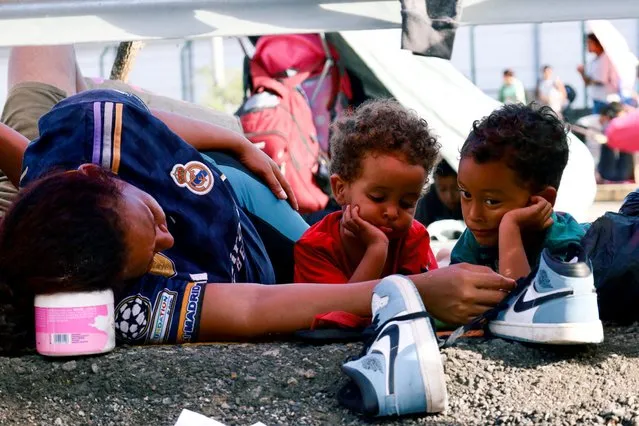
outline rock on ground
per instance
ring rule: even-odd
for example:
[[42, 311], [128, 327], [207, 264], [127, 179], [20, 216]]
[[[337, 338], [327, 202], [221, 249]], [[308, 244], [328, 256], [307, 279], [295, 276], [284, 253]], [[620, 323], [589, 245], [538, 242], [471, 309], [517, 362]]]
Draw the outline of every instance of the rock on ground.
[[[365, 420], [338, 405], [335, 394], [346, 381], [339, 368], [345, 357], [360, 352], [358, 344], [314, 346], [286, 342], [282, 343], [194, 345], [187, 346], [123, 347], [107, 355], [74, 359], [47, 359], [34, 354], [16, 358], [0, 358], [0, 424], [39, 425], [173, 425], [184, 407], [203, 414], [229, 425], [249, 425], [261, 420], [265, 425], [351, 425], [368, 424]], [[384, 425], [419, 425], [539, 424], [566, 425], [577, 424], [639, 425], [639, 326], [606, 328], [606, 342], [596, 347], [540, 348], [497, 340], [467, 339], [443, 352], [450, 403], [448, 411], [440, 415], [387, 420]]]

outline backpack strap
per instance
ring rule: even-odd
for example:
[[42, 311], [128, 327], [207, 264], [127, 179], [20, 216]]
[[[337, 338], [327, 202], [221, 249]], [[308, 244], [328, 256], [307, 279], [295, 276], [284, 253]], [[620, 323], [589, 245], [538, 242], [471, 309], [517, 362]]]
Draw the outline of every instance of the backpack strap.
[[299, 85], [311, 75], [310, 71], [299, 72], [296, 74], [290, 77], [282, 79], [275, 79], [269, 75], [261, 64], [257, 60], [253, 59], [250, 64], [250, 71], [253, 77], [253, 88], [255, 93], [261, 88], [275, 92], [279, 96], [284, 98], [287, 94], [288, 90], [293, 89]]
[[332, 114], [334, 114], [334, 110], [342, 82], [342, 70], [339, 65], [337, 60], [333, 56], [331, 50], [331, 46], [328, 41], [325, 33], [319, 33], [318, 35], [324, 52], [325, 58], [318, 66], [321, 64], [322, 68], [315, 92], [311, 96], [310, 102], [313, 102], [325, 79], [330, 73], [332, 78], [331, 95], [327, 107]]
[[328, 41], [325, 33], [321, 33], [320, 38], [327, 60], [331, 67], [332, 81], [332, 89], [331, 98], [327, 106], [333, 116], [335, 112], [334, 110], [342, 84], [342, 80], [345, 74], [342, 66], [333, 56], [331, 50], [332, 46]]

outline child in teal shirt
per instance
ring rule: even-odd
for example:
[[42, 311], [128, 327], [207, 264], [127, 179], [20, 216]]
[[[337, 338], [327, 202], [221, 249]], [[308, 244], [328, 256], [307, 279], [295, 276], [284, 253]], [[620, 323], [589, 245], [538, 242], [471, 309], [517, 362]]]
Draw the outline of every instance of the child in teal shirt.
[[584, 234], [583, 228], [569, 214], [552, 211], [561, 177], [568, 160], [569, 150], [565, 127], [549, 107], [526, 106], [515, 104], [501, 107], [480, 121], [475, 122], [472, 130], [462, 148], [458, 176], [463, 215], [467, 228], [451, 253], [451, 263], [468, 263], [488, 266], [506, 277], [516, 279], [527, 276], [537, 265], [543, 249], [560, 250], [572, 243], [579, 243]]

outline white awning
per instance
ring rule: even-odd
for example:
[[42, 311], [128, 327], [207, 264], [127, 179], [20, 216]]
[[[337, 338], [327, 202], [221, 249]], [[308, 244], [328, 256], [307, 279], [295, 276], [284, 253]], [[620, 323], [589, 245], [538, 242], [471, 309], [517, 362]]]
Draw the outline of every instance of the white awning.
[[463, 0], [462, 24], [469, 25], [530, 23], [574, 21], [597, 19], [627, 19], [639, 16], [639, 1], [632, 0], [502, 0]]
[[180, 38], [321, 32], [391, 28], [401, 27], [400, 1], [336, 1], [331, 2], [311, 0], [284, 1], [280, 0], [194, 1], [132, 0], [20, 1], [10, 0], [0, 3], [0, 46], [38, 44], [61, 44], [91, 42], [107, 42], [169, 38]]
[[[1, 0], [0, 5], [0, 46], [97, 42], [111, 42], [131, 40], [272, 34], [397, 28], [401, 26], [400, 0], [130, 0]], [[639, 0], [463, 0], [462, 24], [472, 25], [564, 21], [588, 19], [610, 19], [639, 17]]]

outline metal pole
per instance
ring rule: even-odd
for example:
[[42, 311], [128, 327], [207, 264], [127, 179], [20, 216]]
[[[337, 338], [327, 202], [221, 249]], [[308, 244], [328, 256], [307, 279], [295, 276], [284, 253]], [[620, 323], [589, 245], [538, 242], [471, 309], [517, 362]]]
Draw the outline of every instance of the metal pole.
[[[581, 29], [582, 57], [582, 63], [585, 67], [586, 61], [586, 52], [587, 54], [586, 47], [585, 39], [586, 33], [586, 25], [585, 21], [581, 21]], [[586, 83], [585, 85], [585, 81], [583, 85], [584, 89], [584, 102], [583, 107], [586, 108], [588, 107], [588, 93]]]
[[189, 93], [188, 100], [191, 102], [195, 102], [194, 89], [194, 79], [195, 75], [193, 61], [193, 53], [194, 49], [193, 48], [192, 41], [189, 41], [188, 52], [188, 73], [189, 77], [188, 81]]
[[180, 55], [181, 75], [182, 97], [184, 101], [194, 102], [193, 79], [193, 69], [192, 46], [192, 41], [188, 39], [181, 48]]
[[102, 51], [99, 57], [99, 61], [100, 77], [102, 79], [106, 78], [106, 73], [104, 69], [106, 55], [108, 54], [112, 47], [110, 46], [106, 46]]
[[[535, 76], [535, 88], [537, 88], [539, 79], [539, 75], [541, 66], [541, 60], [540, 31], [540, 23], [535, 23], [533, 27], [533, 40], [534, 62], [534, 67], [535, 71], [533, 75]], [[534, 97], [536, 98], [536, 89]]]
[[469, 36], [470, 40], [470, 66], [471, 80], [475, 86], [477, 82], [476, 73], [476, 59], [475, 36], [475, 32], [476, 26], [472, 25], [470, 28]]
[[211, 42], [212, 56], [212, 65], [213, 81], [216, 86], [223, 86], [226, 84], [225, 77], [224, 49], [223, 41], [223, 37], [213, 37]]

